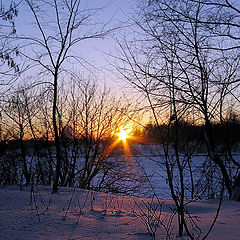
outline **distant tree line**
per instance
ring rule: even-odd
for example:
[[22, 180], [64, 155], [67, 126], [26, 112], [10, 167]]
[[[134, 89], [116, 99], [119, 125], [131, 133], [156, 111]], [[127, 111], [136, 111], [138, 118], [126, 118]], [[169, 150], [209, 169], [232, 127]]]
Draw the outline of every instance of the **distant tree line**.
[[[230, 113], [223, 123], [218, 122], [212, 123], [212, 130], [215, 138], [216, 144], [220, 147], [226, 147], [226, 144], [232, 147], [237, 151], [239, 146], [240, 140], [240, 119], [235, 113]], [[204, 124], [194, 124], [185, 120], [180, 120], [179, 125], [179, 142], [183, 143], [186, 142], [199, 142], [199, 150], [204, 147], [205, 143], [205, 138], [204, 134], [205, 130]], [[151, 139], [151, 141], [157, 143], [161, 144], [167, 141], [167, 132], [169, 127], [169, 138], [170, 142], [174, 142], [174, 125], [172, 124], [169, 126], [165, 124], [158, 126], [153, 123], [148, 123], [141, 134], [145, 137]], [[162, 130], [159, 132], [159, 128]]]

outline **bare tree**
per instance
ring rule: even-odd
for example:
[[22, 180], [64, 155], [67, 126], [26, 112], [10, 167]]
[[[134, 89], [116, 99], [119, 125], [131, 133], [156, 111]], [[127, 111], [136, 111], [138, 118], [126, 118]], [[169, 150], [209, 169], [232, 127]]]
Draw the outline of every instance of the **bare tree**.
[[[182, 159], [179, 142], [179, 124], [181, 120], [189, 119], [199, 124], [204, 124], [205, 134], [205, 143], [211, 163], [218, 168], [220, 173], [215, 184], [216, 191], [221, 192], [222, 184], [221, 178], [223, 178], [230, 199], [240, 200], [235, 194], [238, 190], [239, 179], [233, 182], [231, 166], [235, 166], [235, 174], [239, 175], [239, 163], [230, 157], [230, 154], [221, 154], [213, 130], [213, 124], [225, 118], [229, 102], [234, 100], [234, 107], [239, 106], [238, 96], [239, 92], [239, 56], [238, 37], [234, 30], [238, 29], [239, 19], [239, 7], [237, 3], [231, 4], [227, 1], [200, 1], [196, 0], [170, 1], [166, 0], [160, 1], [142, 1], [139, 7], [139, 11], [133, 19], [135, 26], [133, 30], [134, 34], [132, 38], [128, 36], [122, 40], [118, 40], [120, 50], [116, 58], [119, 64], [118, 69], [121, 75], [145, 96], [148, 102], [146, 108], [150, 110], [160, 137], [162, 133], [161, 125], [165, 123], [174, 135], [173, 142], [168, 136], [163, 144], [164, 150], [165, 166], [172, 197], [176, 205], [179, 219], [179, 235], [182, 236], [184, 227], [189, 237], [193, 238], [186, 221], [184, 201], [186, 190], [184, 169], [189, 161]], [[174, 183], [175, 168], [178, 172], [177, 177], [179, 184]], [[191, 117], [188, 113], [194, 113]]]
[[[80, 188], [89, 188], [93, 187], [98, 190], [110, 189], [109, 182], [112, 182], [112, 191], [115, 185], [114, 181], [119, 183], [127, 175], [123, 176], [122, 171], [117, 167], [121, 163], [115, 164], [112, 162], [117, 160], [110, 157], [112, 151], [117, 145], [115, 133], [119, 130], [120, 127], [125, 125], [129, 120], [126, 115], [126, 111], [128, 111], [129, 105], [112, 96], [109, 90], [105, 86], [103, 90], [97, 86], [95, 81], [85, 80], [81, 78], [74, 78], [72, 86], [71, 98], [69, 95], [68, 100], [70, 103], [68, 108], [70, 112], [68, 114], [69, 120], [65, 121], [65, 125], [63, 129], [63, 142], [70, 138], [70, 147], [73, 151], [69, 159], [73, 158], [70, 165], [68, 168], [68, 179], [75, 178], [78, 182]], [[123, 190], [124, 186], [118, 188], [118, 191]], [[110, 176], [114, 172], [116, 176]]]
[[[143, 5], [139, 8], [141, 12], [134, 21], [135, 21], [141, 32], [142, 36], [139, 40], [134, 40], [130, 43], [126, 41], [121, 46], [123, 55], [122, 60], [127, 64], [119, 69], [128, 80], [138, 88], [145, 92], [146, 96], [150, 101], [150, 105], [151, 109], [159, 109], [170, 104], [165, 101], [166, 97], [171, 99], [172, 93], [167, 89], [174, 89], [175, 95], [175, 101], [178, 106], [183, 105], [183, 110], [180, 114], [191, 111], [198, 112], [199, 123], [204, 123], [205, 127], [205, 136], [206, 144], [210, 158], [219, 168], [223, 177], [230, 198], [238, 199], [232, 196], [234, 186], [233, 179], [230, 179], [229, 170], [225, 163], [225, 159], [219, 156], [212, 128], [212, 124], [224, 116], [228, 107], [228, 102], [233, 99], [238, 106], [239, 104], [238, 98], [239, 74], [238, 64], [239, 62], [239, 55], [238, 38], [234, 30], [238, 27], [239, 11], [238, 5], [233, 5], [226, 1], [219, 2], [210, 1], [206, 1], [184, 0], [186, 1], [143, 1]], [[154, 119], [157, 119], [159, 115], [154, 112]], [[214, 10], [208, 11], [212, 6]], [[173, 81], [168, 81], [170, 76]], [[169, 118], [173, 112], [170, 111]], [[174, 69], [170, 73], [169, 69]], [[235, 165], [234, 160], [231, 164]]]
[[[72, 52], [74, 46], [85, 40], [104, 37], [109, 31], [105, 29], [104, 25], [101, 26], [94, 22], [94, 29], [91, 25], [91, 21], [93, 17], [100, 9], [87, 9], [80, 0], [70, 0], [66, 1], [60, 0], [53, 0], [49, 2], [43, 1], [35, 1], [25, 0], [24, 2], [28, 8], [33, 17], [36, 29], [34, 36], [29, 34], [28, 36], [18, 36], [18, 39], [24, 43], [25, 54], [22, 50], [21, 54], [34, 62], [34, 64], [43, 69], [43, 71], [52, 77], [52, 81], [50, 81], [53, 93], [52, 106], [52, 123], [54, 131], [54, 137], [56, 152], [56, 167], [55, 176], [53, 184], [53, 192], [58, 192], [58, 185], [60, 173], [61, 161], [61, 154], [59, 132], [59, 127], [57, 117], [58, 84], [60, 76], [65, 72], [66, 74], [66, 63], [78, 62], [79, 64], [84, 65], [84, 61]], [[33, 52], [29, 53], [30, 49], [34, 49]]]
[[30, 182], [31, 176], [31, 164], [28, 162], [26, 149], [26, 145], [23, 140], [26, 140], [26, 136], [29, 131], [28, 130], [29, 126], [28, 121], [28, 108], [30, 107], [29, 100], [26, 95], [24, 90], [19, 89], [19, 90], [10, 95], [6, 101], [6, 102], [1, 110], [4, 116], [5, 121], [7, 121], [9, 126], [13, 127], [13, 131], [11, 135], [10, 141], [12, 139], [18, 140], [19, 144], [20, 152], [20, 156], [21, 168], [25, 179], [25, 183], [27, 186]]

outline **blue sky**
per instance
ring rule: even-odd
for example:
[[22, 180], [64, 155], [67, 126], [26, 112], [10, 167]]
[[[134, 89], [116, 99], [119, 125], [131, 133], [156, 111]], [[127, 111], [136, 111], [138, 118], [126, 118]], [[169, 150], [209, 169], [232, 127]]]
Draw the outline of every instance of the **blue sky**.
[[[114, 52], [116, 44], [113, 39], [121, 36], [121, 30], [116, 30], [112, 35], [105, 38], [106, 39], [91, 40], [85, 41], [81, 43], [77, 46], [76, 52], [80, 55], [95, 67], [93, 71], [98, 76], [100, 84], [105, 83], [110, 87], [117, 88], [117, 85], [123, 86], [119, 84], [120, 80], [109, 71], [108, 70], [110, 67], [108, 63], [108, 57], [105, 53]], [[96, 20], [102, 22], [108, 22], [109, 27], [122, 26], [127, 20], [133, 11], [132, 7], [134, 7], [136, 0], [86, 0], [87, 4], [90, 8], [96, 8], [104, 6], [106, 7], [98, 13]], [[19, 8], [19, 16], [17, 20], [17, 29], [18, 35], [24, 33], [27, 35], [34, 34], [34, 27], [31, 26], [30, 22], [32, 22], [31, 17], [29, 10]]]

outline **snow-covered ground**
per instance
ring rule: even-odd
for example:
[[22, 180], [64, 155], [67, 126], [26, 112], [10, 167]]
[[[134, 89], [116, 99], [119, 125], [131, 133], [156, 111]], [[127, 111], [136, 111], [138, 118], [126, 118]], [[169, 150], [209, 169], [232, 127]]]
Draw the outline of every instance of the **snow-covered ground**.
[[[151, 239], [151, 237], [144, 225], [143, 221], [148, 219], [153, 221], [158, 219], [152, 216], [159, 216], [159, 225], [157, 226], [156, 239], [166, 239], [166, 232], [163, 225], [166, 227], [174, 209], [173, 201], [168, 199], [154, 200], [146, 198], [137, 198], [101, 193], [90, 191], [67, 188], [60, 188], [60, 194], [51, 195], [51, 189], [47, 187], [43, 187], [37, 186], [32, 197], [32, 204], [30, 204], [30, 193], [29, 189], [20, 189], [20, 187], [12, 187], [0, 188], [0, 239], [35, 239], [85, 239], [89, 239], [93, 240], [98, 239], [130, 240]], [[240, 240], [240, 202], [224, 201], [221, 210], [220, 215], [211, 233], [207, 239], [212, 240]], [[188, 209], [192, 217], [197, 217], [196, 222], [202, 231], [201, 237], [203, 237], [213, 221], [218, 204], [218, 200], [204, 200], [194, 202], [188, 205]], [[177, 227], [175, 219], [169, 228], [169, 232], [171, 239], [175, 239]], [[196, 233], [196, 227], [188, 225], [191, 231]], [[147, 210], [147, 205], [152, 211], [151, 215]]]
[[[171, 195], [168, 183], [166, 168], [164, 161], [164, 153], [163, 149], [161, 145], [144, 145], [138, 144], [130, 148], [132, 152], [132, 156], [127, 159], [129, 165], [131, 164], [133, 169], [142, 170], [137, 173], [143, 177], [147, 177], [143, 183], [141, 183], [142, 189], [140, 186], [139, 193], [140, 191], [147, 197], [152, 196], [154, 192], [158, 197], [163, 198], [171, 198]], [[218, 194], [217, 186], [221, 188], [219, 184], [221, 174], [216, 166], [209, 158], [207, 153], [203, 151], [192, 153], [190, 160], [191, 169], [192, 175], [190, 177], [190, 171], [189, 166], [186, 162], [186, 156], [180, 152], [179, 156], [182, 162], [185, 162], [184, 173], [185, 195], [186, 198], [191, 198], [191, 177], [193, 181], [195, 185], [195, 193], [194, 198], [206, 198], [211, 195], [215, 198], [219, 198], [220, 190]], [[180, 187], [179, 172], [176, 163], [173, 169], [173, 179], [175, 187]], [[240, 163], [240, 156], [239, 151], [233, 153], [234, 160]], [[206, 179], [206, 176], [212, 176], [211, 187], [209, 184], [211, 181]], [[170, 153], [170, 158], [175, 159], [175, 154], [173, 151], [172, 157]], [[236, 174], [234, 168], [231, 169], [231, 174]], [[212, 195], [212, 186], [215, 186], [214, 193]], [[205, 192], [203, 192], [203, 185], [209, 186], [205, 188]]]

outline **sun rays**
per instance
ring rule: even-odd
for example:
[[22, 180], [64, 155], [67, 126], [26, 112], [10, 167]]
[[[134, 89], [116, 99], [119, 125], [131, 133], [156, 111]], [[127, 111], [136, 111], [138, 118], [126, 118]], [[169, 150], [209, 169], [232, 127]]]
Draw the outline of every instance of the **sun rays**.
[[116, 137], [115, 141], [104, 151], [104, 154], [105, 156], [110, 154], [115, 148], [118, 148], [119, 144], [121, 144], [125, 158], [126, 164], [128, 164], [131, 160], [132, 164], [134, 161], [133, 156], [131, 152], [130, 147], [131, 143], [136, 142], [141, 144], [145, 143], [145, 142], [144, 138], [138, 137], [133, 135], [134, 130], [133, 129], [132, 127], [126, 128], [128, 127], [121, 127], [117, 133], [115, 132], [114, 134]]

